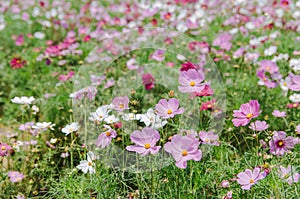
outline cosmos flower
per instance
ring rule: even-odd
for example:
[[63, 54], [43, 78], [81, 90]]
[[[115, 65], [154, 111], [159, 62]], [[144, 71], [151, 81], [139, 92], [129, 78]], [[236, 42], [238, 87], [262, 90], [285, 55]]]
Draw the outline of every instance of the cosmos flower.
[[18, 104], [24, 104], [28, 105], [32, 103], [35, 99], [35, 98], [31, 96], [32, 97], [27, 98], [29, 97], [24, 96], [22, 97], [13, 97], [15, 98], [11, 99], [11, 102]]
[[300, 178], [300, 174], [299, 173], [295, 171], [295, 167], [293, 167], [290, 165], [289, 164], [287, 168], [286, 168], [282, 166], [279, 166], [278, 171], [277, 169], [277, 174], [279, 178], [283, 179], [285, 181], [290, 185], [293, 183], [297, 183], [298, 182]]
[[291, 72], [289, 75], [289, 77], [288, 75], [290, 81], [287, 82], [287, 86], [290, 90], [295, 91], [300, 91], [300, 76], [292, 74]]
[[154, 88], [155, 84], [155, 80], [156, 81], [154, 77], [151, 73], [145, 73], [147, 74], [143, 74], [142, 77], [142, 83], [144, 86], [146, 90], [150, 90]]
[[127, 96], [123, 96], [121, 97], [115, 97], [112, 102], [112, 109], [119, 111], [119, 112], [123, 112], [125, 110], [129, 109], [128, 104], [129, 106], [129, 98]]
[[199, 148], [198, 150], [199, 145], [199, 141], [196, 139], [192, 138], [188, 136], [174, 135], [171, 140], [171, 142], [167, 142], [164, 146], [165, 151], [172, 154], [172, 155], [176, 162], [176, 166], [180, 168], [186, 168], [187, 166], [187, 161], [189, 160], [200, 161], [202, 157], [202, 152]]
[[269, 125], [264, 121], [254, 121], [256, 122], [252, 122], [249, 127], [251, 129], [254, 131], [262, 131], [268, 129]]
[[233, 116], [235, 117], [232, 121], [234, 125], [234, 126], [238, 127], [241, 126], [245, 126], [250, 122], [252, 118], [254, 118], [258, 117], [261, 111], [259, 110], [260, 108], [260, 106], [257, 100], [250, 100], [248, 103], [244, 104], [242, 104], [239, 110], [235, 110], [232, 112], [234, 112]]
[[294, 103], [299, 103], [300, 101], [300, 94], [295, 93], [293, 94], [288, 98]]
[[139, 66], [134, 58], [130, 58], [132, 59], [129, 59], [126, 63], [127, 68], [130, 70], [135, 70], [139, 68]]
[[21, 173], [16, 171], [9, 171], [8, 173], [8, 177], [10, 177], [10, 181], [13, 182], [13, 183], [23, 181], [21, 180], [25, 177], [24, 174]]
[[4, 157], [5, 156], [9, 156], [13, 151], [12, 147], [5, 143], [0, 143], [0, 156]]
[[202, 111], [203, 110], [208, 110], [212, 111], [216, 106], [216, 99], [215, 98], [210, 101], [204, 102], [201, 104], [200, 110]]
[[201, 92], [204, 88], [205, 86], [202, 82], [204, 81], [205, 77], [206, 76], [202, 73], [194, 69], [189, 69], [188, 71], [184, 71], [180, 72], [179, 81], [180, 86], [178, 86], [179, 91], [183, 92], [184, 93], [193, 93], [197, 92], [197, 93]]
[[137, 145], [131, 145], [126, 147], [127, 151], [132, 151], [141, 154], [141, 156], [144, 156], [150, 153], [153, 154], [159, 153], [158, 152], [161, 147], [156, 145], [160, 138], [160, 134], [155, 130], [151, 128], [147, 127], [146, 127], [141, 130], [143, 131], [134, 131], [130, 136], [131, 141]]
[[145, 114], [138, 114], [136, 115], [136, 119], [143, 123], [148, 127], [150, 127], [154, 129], [157, 129], [161, 128], [167, 124], [167, 121], [161, 119], [159, 115], [155, 114], [153, 109], [151, 107], [150, 110], [149, 108]]
[[109, 118], [109, 112], [112, 110], [109, 110], [113, 107], [110, 105], [103, 105], [103, 106], [96, 108], [98, 109], [94, 112], [90, 113], [90, 115], [89, 119], [92, 121], [97, 122], [101, 122], [107, 118], [108, 116]]
[[281, 79], [281, 74], [279, 73], [279, 69], [277, 65], [273, 62], [269, 60], [263, 60], [259, 62], [259, 66], [260, 66], [257, 70], [257, 76], [258, 76], [260, 80], [259, 84], [267, 86], [269, 88], [275, 88], [279, 83]]
[[14, 58], [10, 61], [10, 65], [12, 69], [22, 68], [27, 64], [26, 60], [22, 60], [21, 58]]
[[187, 71], [191, 69], [197, 69], [197, 66], [193, 63], [189, 61], [185, 62], [181, 64], [182, 66], [180, 69], [180, 71]]
[[208, 132], [202, 131], [199, 133], [199, 137], [200, 139], [202, 144], [206, 144], [211, 145], [219, 146], [219, 144], [220, 144], [218, 140], [219, 138], [219, 136], [214, 134], [213, 132]]
[[117, 135], [116, 131], [111, 128], [110, 126], [106, 125], [104, 125], [104, 128], [108, 129], [106, 131], [101, 133], [98, 137], [96, 144], [97, 147], [101, 146], [101, 148], [104, 148], [110, 144], [112, 140], [113, 137], [114, 139]]
[[278, 117], [286, 117], [286, 112], [281, 112], [278, 110], [274, 110], [272, 113], [273, 116]]
[[69, 97], [74, 99], [77, 100], [84, 99], [82, 98], [87, 97], [90, 101], [95, 99], [95, 97], [97, 93], [98, 92], [96, 87], [92, 86], [88, 86], [90, 87], [86, 87], [79, 90], [75, 92], [70, 94]]
[[164, 53], [165, 55], [165, 51], [161, 49], [157, 49], [152, 55], [151, 58], [158, 61], [163, 61], [165, 58]]
[[67, 81], [73, 77], [75, 73], [74, 71], [70, 71], [67, 75], [61, 75], [58, 77], [58, 81], [59, 80], [63, 82], [66, 82]]
[[270, 148], [270, 153], [275, 155], [278, 156], [282, 156], [286, 153], [290, 151], [290, 149], [293, 149], [295, 144], [295, 138], [290, 136], [286, 137], [286, 133], [282, 131], [275, 131], [273, 136], [269, 142]]
[[91, 174], [95, 173], [95, 165], [94, 160], [95, 162], [96, 158], [93, 152], [89, 151], [87, 154], [87, 160], [80, 161], [80, 163], [76, 168], [83, 171], [83, 173], [87, 174], [85, 173], [89, 172]]
[[244, 172], [240, 172], [237, 176], [238, 177], [237, 181], [241, 186], [242, 189], [247, 190], [248, 190], [255, 184], [260, 180], [266, 177], [264, 175], [260, 170], [260, 168], [256, 167], [252, 172], [250, 169], [246, 169]]
[[182, 114], [184, 112], [184, 108], [179, 108], [179, 102], [176, 98], [172, 98], [167, 101], [166, 99], [161, 99], [155, 107], [156, 110], [158, 115], [162, 117], [161, 118], [165, 119], [172, 118], [176, 115], [178, 114]]
[[231, 41], [233, 37], [230, 33], [225, 32], [220, 34], [219, 34], [217, 38], [213, 41], [213, 46], [218, 46], [222, 49], [226, 50], [230, 50], [232, 46], [232, 45]]
[[71, 123], [72, 124], [65, 126], [63, 129], [62, 127], [62, 132], [66, 134], [66, 136], [71, 133], [78, 131], [78, 130], [80, 127], [78, 124], [78, 122], [75, 122]]
[[106, 75], [96, 76], [98, 75], [90, 75], [90, 80], [93, 86], [97, 86], [101, 85], [104, 80], [106, 79]]
[[35, 129], [43, 131], [48, 129], [53, 130], [55, 130], [52, 128], [56, 125], [51, 123], [53, 122], [37, 122], [36, 124], [31, 127], [34, 129]]

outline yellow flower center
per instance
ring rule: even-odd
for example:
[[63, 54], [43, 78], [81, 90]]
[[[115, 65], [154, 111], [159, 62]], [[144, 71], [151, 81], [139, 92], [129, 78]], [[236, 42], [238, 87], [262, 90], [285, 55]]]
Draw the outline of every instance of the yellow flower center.
[[250, 113], [246, 115], [247, 119], [249, 119], [253, 117], [253, 115], [254, 114]]
[[1, 150], [6, 150], [6, 148], [7, 147], [3, 146], [2, 145]]
[[283, 141], [279, 141], [278, 144], [278, 146], [283, 146]]
[[211, 141], [210, 140], [206, 138], [204, 141], [207, 142]]
[[106, 134], [107, 137], [111, 136], [111, 132], [109, 131], [107, 131]]
[[88, 162], [88, 166], [92, 166], [94, 164], [92, 162]]
[[267, 70], [270, 71], [270, 67], [268, 65]]
[[124, 108], [124, 104], [122, 102], [120, 105], [119, 103], [119, 108], [122, 109]]
[[171, 109], [169, 109], [168, 111], [167, 109], [167, 114], [172, 114], [173, 113]]
[[251, 183], [254, 183], [254, 180], [252, 179], [251, 178], [249, 182]]
[[75, 130], [72, 128], [70, 128], [70, 132], [73, 132]]
[[195, 86], [195, 82], [193, 81], [191, 81], [190, 84], [190, 86], [193, 86], [191, 87]]
[[297, 106], [297, 104], [293, 104], [293, 107], [296, 108]]
[[206, 106], [208, 107], [206, 108], [212, 108], [212, 105], [210, 104]]
[[183, 150], [182, 152], [182, 156], [187, 156], [188, 154], [187, 150]]
[[145, 149], [148, 149], [152, 146], [148, 143], [146, 143], [144, 146]]
[[285, 82], [282, 84], [285, 86], [287, 86], [287, 83]]

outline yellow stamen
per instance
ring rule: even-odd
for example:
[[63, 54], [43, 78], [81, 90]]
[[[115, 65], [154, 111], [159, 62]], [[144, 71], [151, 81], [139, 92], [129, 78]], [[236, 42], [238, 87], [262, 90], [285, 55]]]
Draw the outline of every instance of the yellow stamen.
[[167, 114], [172, 114], [173, 113], [171, 109], [169, 109], [168, 111], [167, 109]]
[[92, 162], [88, 162], [88, 166], [92, 166], [94, 164]]
[[187, 150], [183, 150], [182, 152], [182, 156], [187, 156], [188, 154]]
[[106, 134], [107, 137], [111, 136], [111, 132], [109, 131], [107, 131]]
[[2, 145], [1, 150], [6, 150], [6, 148], [7, 147], [3, 146]]
[[190, 84], [190, 86], [193, 86], [191, 87], [195, 86], [195, 82], [193, 81], [191, 81]]
[[249, 119], [253, 117], [253, 115], [254, 114], [250, 113], [246, 115], [247, 119]]
[[119, 108], [122, 109], [124, 108], [124, 104], [122, 102], [120, 105], [119, 103]]
[[144, 146], [145, 149], [148, 149], [152, 146], [148, 143], [146, 143]]
[[254, 183], [254, 180], [252, 179], [250, 179], [250, 183]]
[[281, 146], [279, 147], [283, 146], [284, 142], [283, 144], [283, 141], [279, 141], [278, 144], [278, 146]]

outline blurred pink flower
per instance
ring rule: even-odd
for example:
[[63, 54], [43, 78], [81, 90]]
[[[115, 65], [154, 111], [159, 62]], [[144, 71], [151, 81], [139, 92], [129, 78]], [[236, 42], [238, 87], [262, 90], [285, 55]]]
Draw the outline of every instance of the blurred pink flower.
[[5, 156], [10, 156], [13, 152], [13, 151], [12, 147], [5, 143], [0, 143], [0, 156], [4, 157]]
[[106, 131], [101, 133], [98, 137], [96, 144], [97, 147], [101, 146], [101, 148], [105, 148], [107, 146], [111, 143], [112, 138], [115, 138], [117, 135], [116, 131], [111, 128], [110, 126], [106, 125], [103, 126], [107, 129]]
[[190, 69], [187, 71], [182, 71], [181, 70], [178, 82], [179, 81], [180, 86], [178, 86], [179, 91], [183, 92], [184, 93], [193, 93], [197, 92], [197, 93], [201, 92], [204, 88], [205, 86], [202, 82], [204, 81], [205, 77], [205, 75], [201, 72], [198, 71], [194, 69]]
[[201, 143], [201, 144], [205, 144], [219, 146], [220, 144], [218, 140], [219, 138], [220, 137], [212, 132], [199, 131], [201, 132], [199, 132], [199, 136]]
[[300, 176], [300, 174], [299, 173], [295, 171], [295, 167], [293, 167], [290, 165], [286, 168], [282, 166], [279, 166], [279, 168], [277, 172], [278, 177], [282, 179], [288, 183], [290, 186], [292, 183], [296, 183], [299, 182]]
[[121, 112], [130, 108], [128, 107], [129, 103], [129, 98], [127, 96], [123, 96], [121, 97], [115, 97], [112, 102], [113, 108], [113, 109], [118, 111]]
[[18, 46], [22, 46], [24, 43], [24, 38], [23, 34], [21, 34], [16, 38], [15, 45]]
[[152, 59], [159, 61], [163, 61], [165, 58], [164, 53], [165, 55], [165, 51], [161, 49], [157, 49], [151, 56]]
[[256, 122], [252, 122], [249, 127], [251, 129], [254, 131], [261, 131], [265, 130], [270, 126], [264, 121], [254, 121]]
[[290, 136], [286, 137], [286, 133], [282, 131], [275, 131], [273, 136], [269, 142], [270, 148], [270, 153], [275, 155], [278, 156], [282, 156], [285, 154], [283, 153], [289, 152], [290, 149], [293, 149], [295, 144], [296, 144], [295, 139], [295, 138]]
[[10, 181], [16, 183], [14, 182], [18, 182], [23, 181], [21, 180], [25, 177], [22, 173], [15, 171], [11, 171], [9, 172], [8, 173], [8, 177], [10, 177]]
[[291, 81], [287, 82], [287, 87], [292, 90], [295, 91], [300, 91], [300, 76], [296, 75], [295, 75], [292, 73], [290, 73], [288, 77], [291, 79], [289, 80]]
[[274, 110], [272, 113], [273, 116], [278, 117], [286, 117], [286, 112], [281, 112], [278, 110]]
[[146, 90], [150, 90], [155, 87], [155, 80], [154, 76], [150, 73], [146, 73], [142, 75], [142, 82]]

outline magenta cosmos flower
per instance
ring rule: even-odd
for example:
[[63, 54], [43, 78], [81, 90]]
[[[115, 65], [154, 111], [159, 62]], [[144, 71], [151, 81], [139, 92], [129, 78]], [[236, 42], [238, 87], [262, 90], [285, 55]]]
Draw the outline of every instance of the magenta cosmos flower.
[[12, 147], [5, 143], [0, 143], [0, 156], [4, 157], [5, 156], [9, 156], [13, 151]]
[[252, 186], [257, 183], [257, 181], [262, 179], [266, 177], [265, 176], [260, 170], [260, 168], [256, 167], [252, 172], [250, 169], [246, 169], [245, 172], [241, 172], [236, 176], [238, 177], [237, 181], [241, 186], [241, 188], [245, 190], [249, 190], [251, 187]]
[[184, 108], [179, 108], [179, 102], [176, 98], [172, 98], [168, 101], [165, 99], [161, 99], [155, 107], [156, 109], [157, 115], [161, 116], [161, 118], [165, 119], [172, 118], [176, 115], [178, 114], [182, 114], [184, 112]]
[[153, 154], [159, 153], [158, 152], [161, 147], [162, 146], [156, 146], [156, 144], [159, 140], [160, 138], [160, 134], [155, 130], [151, 128], [147, 127], [146, 127], [141, 130], [143, 131], [134, 131], [130, 136], [131, 141], [137, 145], [134, 145], [128, 146], [125, 148], [129, 151], [133, 151], [140, 154], [142, 155], [140, 156], [144, 156], [150, 153]]
[[254, 121], [256, 122], [252, 122], [249, 127], [251, 129], [254, 131], [261, 131], [265, 130], [270, 126], [264, 121]]
[[152, 90], [150, 89], [154, 88], [155, 83], [155, 79], [153, 75], [150, 73], [145, 73], [147, 74], [143, 74], [142, 77], [142, 82], [146, 90]]
[[165, 151], [172, 154], [172, 155], [176, 162], [176, 166], [180, 168], [186, 168], [187, 166], [187, 161], [189, 160], [200, 161], [202, 157], [202, 152], [199, 148], [198, 150], [199, 145], [199, 141], [196, 139], [192, 138], [188, 136], [174, 135], [171, 140], [171, 142], [167, 142], [164, 146]]
[[214, 134], [213, 132], [208, 132], [202, 131], [199, 133], [199, 137], [200, 139], [202, 144], [206, 144], [211, 145], [219, 146], [219, 140], [218, 142], [219, 136]]
[[273, 136], [269, 142], [270, 148], [270, 153], [275, 155], [278, 156], [282, 156], [285, 154], [283, 153], [289, 152], [289, 149], [293, 149], [295, 144], [296, 144], [296, 140], [295, 138], [290, 136], [286, 137], [286, 133], [282, 131], [275, 131]]
[[292, 90], [295, 91], [300, 91], [300, 76], [295, 75], [291, 73], [290, 73], [288, 77], [289, 77], [290, 81], [287, 83], [287, 87]]
[[16, 171], [11, 171], [9, 172], [8, 173], [8, 177], [10, 177], [10, 181], [16, 183], [14, 182], [18, 182], [22, 181], [22, 180], [25, 176], [23, 174]]
[[193, 93], [197, 92], [198, 93], [202, 91], [204, 89], [205, 85], [205, 84], [201, 83], [204, 81], [205, 77], [206, 76], [202, 73], [194, 69], [189, 69], [191, 70], [180, 72], [179, 81], [180, 86], [178, 88], [181, 92], [186, 93]]
[[113, 108], [113, 109], [121, 112], [127, 109], [129, 109], [128, 105], [129, 103], [129, 98], [127, 96], [124, 96], [120, 97], [115, 97], [112, 102]]
[[286, 168], [282, 166], [279, 166], [279, 170], [278, 170], [277, 174], [279, 178], [284, 179], [287, 183], [291, 185], [293, 183], [297, 183], [299, 181], [300, 175], [299, 173], [295, 171], [294, 166], [293, 169], [291, 165], [290, 165]]
[[105, 148], [107, 146], [111, 143], [112, 138], [115, 138], [117, 135], [116, 131], [111, 128], [110, 126], [106, 125], [104, 125], [104, 126], [107, 130], [99, 135], [97, 140], [96, 145], [97, 147], [101, 146], [101, 148]]
[[257, 100], [250, 100], [249, 103], [243, 104], [241, 106], [239, 110], [235, 110], [232, 112], [234, 112], [233, 116], [236, 117], [232, 120], [234, 125], [234, 126], [238, 127], [239, 126], [245, 126], [250, 122], [252, 118], [254, 118], [258, 117], [261, 111], [259, 110], [260, 108], [260, 106]]

